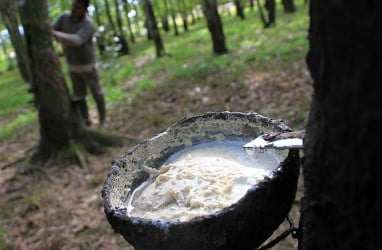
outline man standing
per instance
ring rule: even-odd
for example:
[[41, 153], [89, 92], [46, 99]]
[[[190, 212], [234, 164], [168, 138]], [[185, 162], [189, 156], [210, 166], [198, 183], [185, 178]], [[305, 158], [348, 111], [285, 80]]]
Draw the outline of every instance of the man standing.
[[63, 13], [52, 24], [53, 31], [52, 32], [55, 39], [61, 43], [63, 47], [65, 56], [67, 61], [73, 88], [73, 101], [78, 104], [82, 116], [85, 120], [86, 125], [90, 126], [89, 114], [86, 100], [87, 90], [88, 86], [96, 103], [99, 117], [99, 127], [102, 128], [105, 122], [106, 111], [103, 90], [99, 79], [96, 61], [96, 57], [92, 39], [95, 29], [93, 22], [87, 14], [87, 9], [89, 4], [89, 0], [73, 0], [71, 10]]

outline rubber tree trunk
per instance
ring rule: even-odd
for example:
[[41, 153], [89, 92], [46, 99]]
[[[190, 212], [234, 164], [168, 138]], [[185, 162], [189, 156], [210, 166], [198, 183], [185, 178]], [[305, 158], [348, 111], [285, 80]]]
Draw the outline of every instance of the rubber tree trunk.
[[53, 46], [49, 18], [48, 8], [46, 0], [36, 0], [32, 1], [25, 1], [21, 8], [21, 16], [32, 64], [32, 75], [36, 90], [34, 92], [37, 103], [38, 115], [40, 127], [40, 141], [38, 157], [43, 160], [49, 158], [54, 154], [64, 147], [68, 146], [71, 140], [81, 127], [81, 120], [80, 116], [76, 115], [71, 107], [69, 91], [60, 67], [59, 60], [55, 53]]
[[176, 20], [176, 14], [172, 8], [171, 12], [171, 16], [174, 29], [174, 35], [177, 36], [179, 35], [179, 32]]
[[343, 1], [318, 0], [310, 0], [310, 19], [309, 38], [310, 48], [307, 58], [310, 71], [314, 81], [314, 94], [306, 133], [303, 169], [305, 189], [302, 205], [301, 235], [299, 250], [341, 250], [356, 249], [369, 250], [382, 249], [382, 238], [379, 230], [382, 225], [382, 150], [380, 137], [382, 120], [382, 2], [378, 0], [372, 1], [349, 0]]
[[239, 18], [240, 17], [241, 20], [244, 20], [245, 18], [244, 12], [244, 8], [242, 4], [241, 0], [234, 0], [234, 1], [236, 8], [236, 14]]
[[249, 2], [250, 10], [253, 11], [254, 7], [254, 0], [249, 0]]
[[152, 4], [149, 0], [145, 0], [141, 3], [143, 4], [143, 8], [146, 18], [147, 24], [149, 31], [150, 35], [151, 34], [155, 44], [156, 52], [156, 56], [157, 58], [162, 56], [166, 53], [165, 52], [162, 40], [157, 25], [156, 20], [153, 9]]
[[118, 33], [116, 29], [116, 26], [114, 22], [111, 14], [110, 5], [108, 0], [103, 0], [105, 5], [105, 9], [108, 22], [110, 29], [110, 31], [112, 35], [112, 44], [115, 45], [114, 37], [119, 37]]
[[169, 32], [170, 30], [170, 25], [168, 19], [169, 15], [169, 11], [168, 0], [165, 0], [163, 1], [164, 5], [164, 13], [162, 17], [161, 17], [163, 28], [165, 32]]
[[[97, 46], [99, 50], [101, 56], [104, 55], [104, 54], [106, 50], [105, 38], [104, 31], [99, 31], [97, 32], [96, 33], [96, 40]], [[95, 19], [97, 26], [98, 27], [99, 27], [103, 26], [101, 20], [99, 12], [99, 7], [97, 1], [93, 1], [94, 9], [95, 7], [94, 14]]]
[[123, 27], [121, 13], [119, 8], [120, 2], [119, 4], [119, 0], [115, 0], [114, 2], [115, 4], [115, 8], [116, 18], [118, 30], [119, 43], [121, 47], [120, 48], [118, 52], [123, 55], [126, 55], [130, 53], [130, 49], [127, 41], [125, 35], [125, 31], [124, 33]]
[[183, 24], [183, 28], [187, 33], [188, 29], [188, 17], [187, 8], [184, 0], [179, 0], [178, 3], [178, 7], [179, 5], [178, 9], [180, 10]]
[[13, 0], [2, 0], [0, 3], [0, 9], [1, 17], [9, 33], [12, 44], [15, 51], [17, 60], [18, 68], [23, 79], [31, 84], [31, 89], [33, 92], [33, 85], [31, 72], [29, 59], [27, 55], [26, 43], [24, 39], [21, 35], [18, 28], [19, 24], [17, 18], [17, 2]]
[[270, 27], [270, 26], [275, 24], [276, 20], [276, 4], [275, 0], [265, 0], [265, 7], [268, 13], [268, 19], [264, 26], [266, 28]]
[[220, 17], [217, 10], [217, 4], [216, 0], [203, 0], [203, 11], [207, 21], [207, 25], [212, 38], [213, 48], [213, 52], [218, 55], [220, 55], [224, 54], [228, 52], [228, 50], [226, 46], [225, 37], [223, 30], [223, 28]]
[[295, 8], [294, 0], [282, 0], [282, 3], [284, 8], [284, 12], [288, 13], [292, 13], [296, 11], [296, 6]]
[[129, 32], [130, 40], [133, 43], [135, 43], [135, 38], [134, 33], [132, 29], [132, 25], [131, 20], [128, 14], [129, 12], [129, 4], [127, 0], [122, 0], [123, 4], [123, 6], [125, 14], [125, 19], [126, 17]]

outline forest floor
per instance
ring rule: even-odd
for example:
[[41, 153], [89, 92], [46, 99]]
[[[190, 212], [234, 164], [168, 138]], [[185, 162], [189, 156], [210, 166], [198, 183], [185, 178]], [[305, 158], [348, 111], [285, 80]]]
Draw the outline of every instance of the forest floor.
[[[119, 235], [114, 233], [107, 221], [103, 211], [103, 203], [101, 195], [102, 186], [110, 167], [111, 161], [143, 139], [149, 138], [162, 131], [185, 116], [199, 115], [209, 111], [226, 111], [257, 112], [272, 118], [282, 119], [294, 130], [305, 128], [312, 92], [311, 80], [304, 61], [298, 61], [277, 72], [253, 72], [245, 76], [243, 83], [224, 83], [224, 75], [212, 75], [222, 79], [222, 84], [209, 86], [201, 84], [166, 83], [167, 87], [159, 87], [143, 93], [135, 103], [124, 105], [108, 105], [108, 118], [105, 130], [132, 138], [124, 147], [111, 149], [103, 155], [87, 156], [87, 165], [81, 167], [77, 165], [58, 165], [51, 163], [29, 170], [27, 161], [22, 160], [24, 156], [29, 156], [37, 146], [39, 134], [37, 125], [32, 126], [17, 136], [0, 142], [0, 249], [109, 249], [134, 249]], [[296, 225], [299, 219], [299, 207], [303, 186], [300, 180], [296, 201], [290, 215]], [[289, 236], [272, 249], [296, 249], [297, 241]], [[276, 236], [289, 227], [285, 221], [272, 237]], [[91, 110], [96, 124], [95, 111]]]

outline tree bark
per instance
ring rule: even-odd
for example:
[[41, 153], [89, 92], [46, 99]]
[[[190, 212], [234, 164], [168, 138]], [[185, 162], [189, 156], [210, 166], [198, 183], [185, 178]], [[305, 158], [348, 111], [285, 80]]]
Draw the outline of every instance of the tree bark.
[[142, 4], [143, 4], [143, 7], [147, 22], [148, 30], [149, 28], [149, 33], [151, 34], [155, 44], [156, 50], [156, 56], [157, 58], [163, 56], [165, 53], [164, 47], [162, 41], [156, 21], [153, 9], [152, 4], [149, 0], [144, 0]]
[[184, 0], [180, 0], [179, 2], [178, 0], [179, 10], [180, 10], [183, 24], [183, 28], [187, 33], [188, 29], [188, 22], [187, 18], [188, 20], [187, 8]]
[[294, 13], [296, 10], [295, 3], [294, 5], [294, 0], [282, 0], [282, 3], [284, 8], [284, 12], [289, 13]]
[[270, 26], [275, 24], [276, 18], [276, 4], [275, 0], [265, 0], [265, 7], [268, 13], [268, 19], [264, 26], [266, 28], [270, 27]]
[[121, 54], [125, 55], [130, 53], [130, 49], [127, 41], [125, 35], [125, 31], [124, 33], [123, 27], [120, 9], [119, 8], [119, 0], [115, 0], [116, 19], [117, 21], [118, 33], [119, 43], [121, 47], [119, 47], [121, 48], [117, 51]]
[[254, 7], [254, 0], [249, 0], [249, 2], [250, 10], [253, 11]]
[[174, 35], [177, 36], [179, 35], [178, 27], [176, 21], [176, 15], [174, 11], [172, 9], [171, 14], [171, 16], [174, 29]]
[[21, 9], [21, 15], [29, 50], [29, 54], [32, 64], [32, 75], [34, 80], [35, 90], [35, 96], [37, 104], [38, 113], [40, 128], [40, 135], [39, 156], [43, 159], [49, 158], [54, 152], [58, 152], [59, 148], [67, 147], [75, 131], [75, 124], [79, 124], [78, 119], [72, 119], [75, 117], [70, 107], [70, 95], [63, 75], [61, 71], [59, 61], [55, 53], [52, 43], [52, 37], [50, 31], [48, 8], [46, 0], [35, 0], [32, 5], [31, 1], [25, 1]]
[[164, 0], [164, 13], [161, 19], [162, 21], [163, 28], [165, 32], [169, 32], [170, 30], [170, 25], [168, 20], [169, 12], [168, 0]]
[[129, 4], [127, 0], [122, 0], [123, 4], [124, 11], [125, 13], [125, 17], [127, 21], [130, 38], [130, 41], [133, 43], [135, 43], [135, 38], [134, 34], [132, 30], [132, 25], [129, 15], [128, 17], [129, 9]]
[[111, 13], [109, 2], [108, 0], [102, 0], [104, 1], [106, 14], [111, 31], [112, 35], [112, 41], [113, 45], [115, 44], [114, 37], [119, 37], [116, 29], [115, 26]]
[[299, 250], [341, 250], [356, 249], [369, 250], [382, 249], [382, 240], [379, 230], [382, 225], [382, 156], [379, 133], [382, 122], [382, 48], [382, 1], [350, 1], [310, 0], [310, 21], [309, 36], [310, 50], [307, 57], [307, 62], [314, 81], [314, 94], [306, 134], [303, 167], [305, 190], [302, 205], [302, 218], [300, 222], [301, 236], [299, 243]]
[[31, 84], [31, 90], [33, 90], [33, 84], [32, 79], [29, 59], [27, 53], [26, 45], [25, 41], [21, 35], [18, 28], [17, 11], [16, 1], [12, 0], [2, 0], [0, 3], [0, 11], [2, 19], [9, 33], [12, 44], [15, 50], [18, 68], [23, 79]]
[[213, 47], [213, 51], [215, 54], [220, 55], [227, 53], [228, 51], [227, 46], [226, 48], [225, 38], [221, 21], [220, 17], [217, 10], [217, 5], [216, 0], [203, 0], [203, 11], [207, 21], [207, 25], [212, 38]]
[[244, 20], [245, 19], [244, 10], [241, 0], [234, 0], [234, 1], [236, 8], [236, 15], [242, 19], [240, 20]]
[[169, 32], [170, 30], [170, 25], [168, 19], [168, 17], [166, 16], [162, 16], [161, 19], [162, 27], [165, 32]]
[[[102, 31], [98, 30], [96, 33], [96, 40], [97, 46], [99, 50], [101, 56], [105, 54], [106, 48], [104, 31]], [[101, 20], [99, 12], [99, 7], [97, 1], [94, 1], [93, 4], [95, 9], [94, 14], [96, 23], [98, 28], [102, 26], [103, 26]]]

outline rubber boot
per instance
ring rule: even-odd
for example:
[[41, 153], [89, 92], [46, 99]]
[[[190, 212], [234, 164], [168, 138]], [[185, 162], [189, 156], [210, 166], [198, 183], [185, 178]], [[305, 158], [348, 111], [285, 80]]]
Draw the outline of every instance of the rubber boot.
[[79, 100], [78, 103], [79, 108], [81, 115], [83, 118], [85, 122], [86, 127], [91, 125], [91, 121], [90, 120], [88, 108], [86, 100]]
[[96, 101], [99, 117], [99, 126], [100, 130], [104, 126], [106, 117], [106, 110], [104, 97], [103, 96], [97, 100]]

